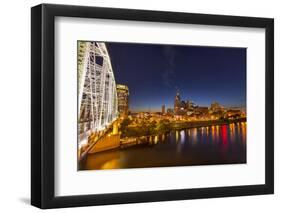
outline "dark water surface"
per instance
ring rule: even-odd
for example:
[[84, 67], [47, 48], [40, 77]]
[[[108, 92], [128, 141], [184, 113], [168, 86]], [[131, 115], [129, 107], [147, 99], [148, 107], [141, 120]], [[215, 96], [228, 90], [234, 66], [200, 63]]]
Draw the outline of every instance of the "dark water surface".
[[83, 167], [88, 170], [95, 169], [108, 169], [131, 168], [156, 167], [175, 166], [205, 165], [218, 164], [227, 164], [246, 163], [246, 122], [245, 122], [226, 125], [194, 128], [183, 130], [173, 131], [168, 134], [155, 136], [149, 139], [152, 145], [138, 145], [126, 148], [111, 150], [99, 153], [89, 154]]

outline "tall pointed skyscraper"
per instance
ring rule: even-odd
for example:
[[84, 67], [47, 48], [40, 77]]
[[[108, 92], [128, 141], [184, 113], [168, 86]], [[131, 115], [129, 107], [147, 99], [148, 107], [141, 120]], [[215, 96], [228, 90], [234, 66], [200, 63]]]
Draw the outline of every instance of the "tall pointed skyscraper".
[[180, 111], [181, 102], [180, 93], [179, 95], [179, 91], [178, 89], [174, 100], [174, 111], [175, 115], [178, 115]]

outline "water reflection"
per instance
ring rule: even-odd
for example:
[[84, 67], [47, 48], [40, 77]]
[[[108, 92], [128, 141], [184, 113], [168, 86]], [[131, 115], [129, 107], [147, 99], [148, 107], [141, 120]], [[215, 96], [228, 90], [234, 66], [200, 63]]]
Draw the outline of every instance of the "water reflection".
[[181, 130], [180, 135], [180, 141], [182, 145], [185, 141], [185, 131], [183, 130]]
[[176, 143], [178, 143], [179, 139], [179, 131], [176, 131]]
[[169, 141], [173, 141], [175, 136], [175, 142], [187, 143], [187, 142], [191, 144], [200, 144], [204, 142], [220, 144], [220, 143], [226, 145], [230, 143], [240, 142], [241, 143], [245, 143], [246, 141], [246, 123], [244, 122], [242, 123], [233, 124], [218, 126], [217, 124], [216, 126], [204, 127], [188, 129], [187, 130], [175, 131], [175, 133], [168, 136], [169, 137]]
[[84, 166], [84, 169], [103, 169], [126, 168], [154, 167], [165, 166], [181, 166], [192, 165], [215, 164], [240, 163], [246, 163], [246, 122], [226, 125], [194, 128], [182, 130], [173, 131], [167, 134], [147, 137], [148, 146], [144, 144], [124, 149], [118, 149], [89, 155]]
[[161, 140], [164, 141], [165, 139], [165, 134], [162, 134]]

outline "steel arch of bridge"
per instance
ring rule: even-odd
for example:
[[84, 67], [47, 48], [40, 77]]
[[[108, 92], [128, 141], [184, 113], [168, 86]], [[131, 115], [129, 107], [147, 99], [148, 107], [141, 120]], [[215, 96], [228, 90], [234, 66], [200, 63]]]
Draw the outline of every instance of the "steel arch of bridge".
[[109, 55], [105, 43], [101, 42], [96, 42], [78, 41], [78, 92], [79, 90], [78, 99], [78, 112], [79, 134], [79, 144], [81, 144], [93, 132], [97, 132], [106, 129], [113, 121], [117, 119], [118, 114], [117, 97], [116, 85], [113, 71]]

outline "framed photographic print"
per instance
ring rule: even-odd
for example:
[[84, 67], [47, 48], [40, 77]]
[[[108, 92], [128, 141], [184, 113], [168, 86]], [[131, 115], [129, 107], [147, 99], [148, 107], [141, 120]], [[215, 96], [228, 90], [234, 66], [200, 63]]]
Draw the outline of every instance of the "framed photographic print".
[[41, 208], [51, 208], [144, 202], [268, 194], [273, 194], [274, 188], [274, 20], [269, 18], [245, 17], [107, 8], [42, 4], [31, 8], [32, 65], [31, 69], [32, 107], [31, 204]]

